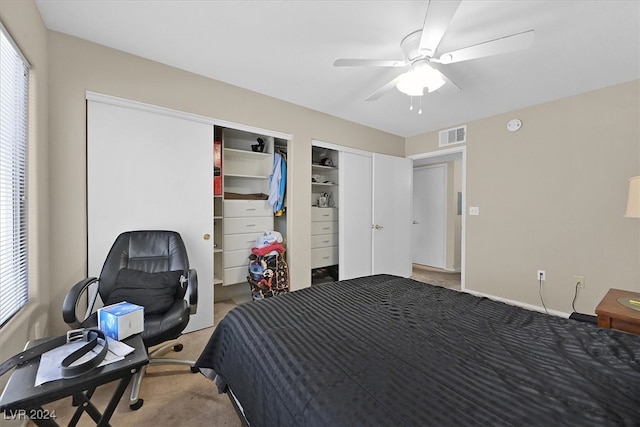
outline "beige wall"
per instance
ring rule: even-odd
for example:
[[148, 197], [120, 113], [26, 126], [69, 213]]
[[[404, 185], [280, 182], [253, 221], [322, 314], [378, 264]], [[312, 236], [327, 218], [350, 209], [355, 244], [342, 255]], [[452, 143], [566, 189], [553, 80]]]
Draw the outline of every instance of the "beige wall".
[[[48, 186], [49, 172], [48, 161], [47, 80], [47, 31], [33, 2], [2, 0], [0, 4], [0, 19], [31, 65], [29, 88], [30, 92], [30, 101], [28, 203], [28, 212], [29, 256], [28, 260], [29, 300], [26, 307], [4, 325], [0, 330], [0, 360], [5, 360], [23, 349], [25, 341], [46, 335], [49, 294], [48, 280], [49, 276], [49, 209]], [[0, 380], [0, 388], [4, 387], [9, 375], [4, 375]]]
[[64, 329], [59, 312], [64, 295], [71, 285], [86, 275], [86, 160], [85, 90], [92, 91], [293, 135], [293, 142], [289, 145], [288, 162], [291, 185], [288, 189], [288, 220], [291, 224], [288, 245], [288, 250], [292, 288], [297, 289], [310, 285], [310, 260], [311, 140], [315, 139], [386, 154], [402, 156], [404, 152], [404, 139], [272, 98], [55, 32], [49, 32], [50, 126], [51, 209], [52, 239], [58, 246], [51, 252], [51, 314], [55, 330]]
[[[566, 313], [572, 311], [571, 304], [575, 289], [573, 275], [584, 275], [586, 288], [580, 292], [576, 305], [577, 311], [593, 314], [597, 304], [610, 287], [640, 291], [640, 220], [623, 217], [626, 203], [628, 177], [640, 174], [640, 80], [492, 117], [467, 123], [467, 207], [480, 206], [480, 216], [466, 216], [466, 288], [470, 290], [541, 307], [536, 270], [547, 270], [543, 294], [548, 308]], [[437, 132], [407, 138], [405, 155], [438, 150]], [[523, 127], [514, 133], [506, 131], [506, 123], [513, 118], [522, 119]]]

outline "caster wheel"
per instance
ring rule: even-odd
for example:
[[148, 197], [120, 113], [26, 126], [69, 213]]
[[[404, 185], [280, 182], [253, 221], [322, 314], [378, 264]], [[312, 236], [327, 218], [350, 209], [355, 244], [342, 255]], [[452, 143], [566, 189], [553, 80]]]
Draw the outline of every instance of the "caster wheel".
[[190, 369], [192, 373], [196, 373], [199, 372], [199, 369], [195, 367], [192, 366]]
[[143, 405], [144, 402], [143, 399], [138, 399], [136, 403], [132, 404], [129, 405], [130, 409], [132, 410], [136, 410], [140, 409]]
[[183, 350], [183, 344], [177, 344], [173, 346], [173, 350], [176, 352], [179, 352]]

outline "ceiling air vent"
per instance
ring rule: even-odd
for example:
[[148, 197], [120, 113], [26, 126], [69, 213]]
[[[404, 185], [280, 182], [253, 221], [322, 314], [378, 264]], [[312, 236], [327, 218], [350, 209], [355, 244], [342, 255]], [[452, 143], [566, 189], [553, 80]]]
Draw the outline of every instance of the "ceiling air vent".
[[439, 132], [439, 146], [441, 147], [466, 142], [466, 125], [460, 127], [444, 130]]

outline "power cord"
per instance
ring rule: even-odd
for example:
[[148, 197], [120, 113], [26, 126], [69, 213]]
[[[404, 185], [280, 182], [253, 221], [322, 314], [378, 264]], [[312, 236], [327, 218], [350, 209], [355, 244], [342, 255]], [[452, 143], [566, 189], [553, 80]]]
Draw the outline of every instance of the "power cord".
[[539, 292], [540, 298], [546, 314], [548, 314], [548, 311], [546, 306], [544, 302], [542, 291], [542, 284], [543, 280], [542, 279], [542, 275], [540, 275], [539, 280]]
[[575, 303], [578, 295], [579, 290], [579, 286], [580, 282], [576, 282], [574, 296], [572, 303], [572, 308], [574, 313], [577, 313], [577, 311], [575, 307]]

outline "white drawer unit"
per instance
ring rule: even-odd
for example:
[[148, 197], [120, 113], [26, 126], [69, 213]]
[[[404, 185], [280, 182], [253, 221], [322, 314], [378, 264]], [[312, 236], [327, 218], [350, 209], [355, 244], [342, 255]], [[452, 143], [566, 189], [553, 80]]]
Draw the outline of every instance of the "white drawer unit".
[[338, 210], [335, 208], [324, 208], [312, 207], [311, 224], [311, 267], [312, 269], [334, 265], [339, 263], [338, 246]]
[[338, 235], [337, 233], [331, 234], [311, 235], [311, 249], [316, 248], [332, 246], [338, 246]]
[[224, 251], [224, 264], [225, 268], [232, 267], [237, 267], [242, 266], [246, 269], [248, 265], [249, 261], [249, 256], [252, 254], [251, 249], [241, 249], [243, 250], [228, 251]]
[[225, 217], [224, 222], [224, 235], [252, 233], [255, 232], [261, 232], [273, 229], [273, 217], [260, 217], [238, 218], [231, 218]]
[[338, 262], [338, 245], [328, 247], [311, 249], [311, 269], [315, 268], [324, 267], [337, 264]]
[[324, 208], [312, 207], [312, 212], [311, 221], [338, 221], [338, 210], [335, 208]]
[[266, 200], [224, 200], [224, 217], [266, 217], [273, 216], [273, 209]]
[[266, 200], [254, 200], [233, 199], [224, 201], [224, 228], [223, 245], [224, 249], [223, 258], [224, 272], [223, 285], [231, 285], [247, 281], [249, 258], [252, 249], [255, 245], [257, 237], [261, 235], [264, 231], [273, 230], [274, 224], [273, 210]]
[[243, 249], [250, 249], [254, 247], [256, 242], [257, 237], [261, 235], [264, 231], [259, 231], [261, 232], [254, 233], [232, 234], [224, 236], [224, 251], [233, 251]]
[[338, 221], [321, 221], [317, 222], [311, 222], [311, 235], [324, 234], [331, 234], [338, 233]]
[[[248, 266], [247, 265], [243, 266], [228, 268], [224, 268], [223, 285], [230, 285], [240, 283], [247, 282], [248, 270]], [[249, 287], [248, 282], [246, 287]]]

